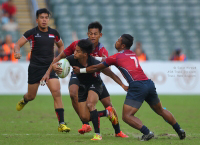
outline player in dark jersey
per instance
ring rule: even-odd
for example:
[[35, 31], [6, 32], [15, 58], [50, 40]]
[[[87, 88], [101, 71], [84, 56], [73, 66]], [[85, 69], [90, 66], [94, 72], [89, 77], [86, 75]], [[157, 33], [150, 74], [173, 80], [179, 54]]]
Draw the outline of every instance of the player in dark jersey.
[[[20, 59], [21, 55], [20, 54], [20, 47], [22, 47], [25, 43], [29, 41], [31, 45], [31, 57], [29, 66], [28, 71], [28, 92], [24, 95], [22, 100], [17, 103], [16, 109], [19, 111], [30, 101], [34, 100], [36, 96], [38, 88], [39, 87], [41, 78], [43, 77], [54, 58], [54, 44], [55, 42], [60, 51], [64, 50], [64, 46], [59, 34], [56, 30], [49, 27], [48, 26], [50, 12], [45, 8], [37, 10], [36, 15], [37, 18], [36, 21], [38, 24], [38, 26], [25, 32], [23, 36], [18, 41], [15, 46], [14, 51], [15, 49], [15, 54], [14, 54], [16, 59]], [[60, 88], [60, 83], [57, 76], [54, 71], [50, 75], [51, 80], [49, 81], [48, 85], [47, 85], [54, 99], [54, 106], [55, 110], [59, 123], [58, 131], [63, 132], [69, 132], [70, 128], [67, 127], [65, 122], [64, 121], [64, 110], [61, 97]]]
[[83, 73], [92, 73], [97, 72], [111, 65], [115, 65], [121, 72], [129, 84], [129, 88], [126, 97], [123, 108], [123, 114], [122, 119], [128, 124], [134, 128], [141, 131], [144, 135], [143, 135], [141, 140], [146, 141], [154, 137], [154, 133], [152, 132], [145, 126], [142, 123], [138, 118], [134, 116], [135, 114], [139, 109], [143, 102], [144, 101], [146, 101], [150, 106], [157, 114], [161, 116], [172, 126], [179, 136], [180, 139], [185, 139], [186, 135], [184, 130], [180, 128], [179, 124], [178, 124], [173, 116], [168, 110], [164, 109], [163, 108], [157, 94], [155, 86], [152, 80], [148, 79], [146, 75], [144, 73], [140, 65], [137, 57], [135, 53], [133, 51], [129, 50], [133, 43], [133, 38], [131, 35], [127, 34], [123, 34], [116, 42], [115, 46], [118, 52], [118, 53], [107, 58], [106, 58], [104, 62], [100, 64], [81, 69], [75, 66], [73, 70], [76, 74]]
[[[94, 138], [90, 140], [101, 140], [102, 138], [100, 134], [99, 126], [99, 122], [100, 122], [98, 118], [105, 116], [108, 116], [110, 120], [114, 125], [118, 124], [118, 120], [116, 116], [115, 115], [113, 108], [110, 106], [107, 107], [106, 110], [97, 112], [96, 107], [96, 103], [98, 102], [99, 98], [103, 91], [102, 81], [99, 73], [92, 73], [88, 74], [87, 73], [83, 74], [77, 75], [77, 79], [79, 80], [79, 84], [78, 97], [79, 115], [81, 119], [82, 120], [87, 122], [91, 120], [93, 124], [95, 133]], [[83, 68], [87, 66], [89, 66], [100, 63], [101, 62], [97, 60], [93, 57], [89, 55], [92, 52], [93, 48], [93, 44], [90, 40], [86, 39], [82, 39], [77, 43], [75, 51], [73, 55], [66, 57], [66, 58], [69, 62], [71, 66], [77, 66]], [[101, 71], [110, 77], [120, 85], [124, 88], [127, 88], [115, 74], [108, 68], [105, 69]], [[51, 66], [46, 73], [42, 80], [48, 82], [51, 70], [52, 70]], [[62, 73], [62, 68], [54, 67], [52, 67], [53, 69], [54, 68], [57, 73]], [[59, 54], [62, 55], [67, 56], [63, 53]], [[54, 64], [53, 66], [57, 65], [58, 64]]]
[[[102, 35], [101, 30], [102, 32], [102, 25], [98, 22], [93, 22], [88, 25], [88, 39], [91, 40], [94, 45], [94, 49], [92, 53], [89, 55], [103, 57], [108, 57], [108, 52], [104, 46], [99, 41], [99, 40]], [[71, 100], [72, 100], [72, 104], [77, 114], [80, 115], [78, 111], [78, 99], [79, 81], [76, 76], [77, 75], [72, 72], [71, 77], [69, 84], [69, 89]], [[61, 59], [71, 55], [74, 54], [75, 49], [77, 44], [80, 40], [77, 40], [70, 44], [59, 56], [55, 58], [53, 63], [55, 63]], [[103, 85], [103, 93], [101, 94], [99, 99], [104, 106], [104, 108], [107, 108], [108, 106], [112, 106], [110, 96], [104, 84]], [[121, 131], [119, 123], [115, 125], [113, 125], [113, 127], [115, 131], [115, 136], [124, 138], [129, 137]], [[82, 121], [83, 124], [81, 129], [78, 130], [79, 133], [83, 134], [87, 132], [90, 132], [92, 128], [91, 127], [88, 122]], [[116, 112], [114, 109], [116, 116], [117, 116]]]

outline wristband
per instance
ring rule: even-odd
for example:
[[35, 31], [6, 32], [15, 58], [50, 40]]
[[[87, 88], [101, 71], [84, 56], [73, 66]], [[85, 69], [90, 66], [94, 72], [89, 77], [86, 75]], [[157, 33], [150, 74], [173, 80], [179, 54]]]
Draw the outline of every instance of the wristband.
[[81, 68], [80, 71], [80, 73], [87, 73], [86, 70], [86, 68]]

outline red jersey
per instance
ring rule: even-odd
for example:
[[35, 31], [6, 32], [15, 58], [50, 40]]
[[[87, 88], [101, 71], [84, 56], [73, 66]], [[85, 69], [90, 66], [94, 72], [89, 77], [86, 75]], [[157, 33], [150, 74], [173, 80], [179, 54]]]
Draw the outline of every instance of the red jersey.
[[136, 55], [133, 51], [129, 50], [124, 50], [111, 56], [107, 58], [106, 59], [103, 63], [106, 66], [114, 65], [120, 70], [124, 77], [127, 81], [129, 84], [134, 81], [147, 80], [148, 80], [147, 76], [144, 73], [139, 63], [138, 59]]
[[[104, 44], [99, 43], [95, 49], [90, 55], [92, 56], [96, 56], [103, 57], [104, 54], [107, 58], [108, 56], [108, 52], [104, 46], [102, 45]], [[73, 42], [64, 50], [64, 52], [66, 56], [70, 56], [70, 55], [74, 54], [74, 52], [76, 48], [77, 43], [81, 40], [78, 40]]]

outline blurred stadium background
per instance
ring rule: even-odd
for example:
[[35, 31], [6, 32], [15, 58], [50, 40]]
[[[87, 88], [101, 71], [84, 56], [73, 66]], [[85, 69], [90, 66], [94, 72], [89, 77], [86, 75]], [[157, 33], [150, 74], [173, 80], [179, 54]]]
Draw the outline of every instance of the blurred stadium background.
[[[19, 30], [14, 32], [7, 32], [2, 29], [2, 23], [0, 26], [1, 39], [4, 41], [6, 34], [11, 34], [13, 38], [13, 42], [16, 42], [19, 37], [27, 30], [35, 26], [35, 9], [46, 7], [49, 8], [52, 13], [52, 18], [50, 24], [52, 26], [58, 30], [64, 42], [65, 46], [67, 46], [73, 41], [72, 32], [77, 32], [78, 38], [86, 38], [87, 28], [88, 24], [93, 21], [98, 21], [102, 23], [103, 27], [103, 36], [101, 41], [109, 51], [110, 54], [114, 54], [115, 50], [113, 47], [116, 40], [122, 33], [131, 33], [135, 38], [135, 42], [139, 40], [142, 44], [142, 48], [145, 52], [150, 60], [168, 60], [174, 49], [181, 48], [189, 60], [200, 60], [200, 1], [198, 0], [123, 0], [12, 0], [17, 7], [16, 20], [19, 26]], [[26, 56], [30, 49], [28, 43], [22, 50], [23, 56]], [[0, 0], [0, 4], [1, 4], [7, 0]]]
[[[200, 57], [200, 0], [5, 0], [0, 0], [1, 7], [0, 12], [1, 16], [0, 31], [0, 37], [1, 43], [0, 52], [0, 56], [2, 56], [3, 44], [6, 43], [6, 36], [11, 35], [14, 43], [22, 36], [24, 32], [36, 26], [35, 17], [35, 13], [37, 9], [46, 7], [50, 10], [52, 14], [49, 25], [58, 30], [66, 48], [70, 44], [75, 40], [74, 33], [80, 39], [87, 37], [87, 25], [93, 21], [99, 21], [103, 26], [103, 37], [99, 40], [108, 50], [110, 55], [115, 54], [114, 43], [121, 34], [126, 33], [133, 35], [135, 39], [133, 47], [130, 49], [135, 49], [139, 41], [142, 49], [148, 58], [148, 63], [140, 63], [148, 77], [154, 80], [159, 93], [180, 94], [189, 93], [196, 94], [200, 94], [200, 84], [198, 80], [200, 77], [199, 63]], [[20, 59], [18, 65], [10, 65], [9, 60], [5, 63], [0, 59], [0, 64], [1, 68], [4, 68], [0, 76], [0, 94], [5, 94], [20, 92], [19, 89], [13, 92], [14, 88], [24, 88], [20, 90], [26, 90], [27, 71], [29, 60], [27, 59], [30, 53], [30, 44], [26, 42], [26, 45], [21, 49], [22, 59]], [[4, 4], [11, 1], [14, 7], [16, 7], [16, 13], [7, 18], [13, 18], [15, 22], [18, 25], [16, 30], [5, 29], [5, 15]], [[177, 49], [181, 49], [182, 53], [186, 55], [187, 60], [181, 63], [168, 61], [170, 57]], [[175, 75], [184, 75], [185, 72], [181, 72], [175, 73], [174, 66], [179, 70], [194, 71], [185, 77], [182, 76], [178, 77]], [[111, 81], [107, 81], [105, 77], [109, 91], [109, 83], [114, 88], [113, 92], [122, 89]], [[67, 87], [68, 78], [61, 80], [62, 86]], [[13, 48], [11, 48], [11, 56], [13, 56]], [[7, 82], [7, 90], [2, 91], [6, 86]], [[163, 91], [159, 91], [161, 87]], [[16, 81], [20, 80], [24, 82]], [[43, 87], [41, 90], [45, 90]], [[187, 67], [192, 67], [193, 69]]]

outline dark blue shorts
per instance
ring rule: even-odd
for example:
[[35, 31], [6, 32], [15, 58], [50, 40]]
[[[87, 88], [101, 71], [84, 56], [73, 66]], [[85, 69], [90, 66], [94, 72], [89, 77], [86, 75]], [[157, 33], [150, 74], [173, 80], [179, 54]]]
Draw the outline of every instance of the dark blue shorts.
[[155, 86], [153, 81], [149, 79], [150, 80], [139, 81], [135, 81], [131, 83], [130, 83], [128, 91], [125, 102], [123, 103], [125, 104], [133, 107], [139, 109], [142, 104], [144, 100], [151, 106], [151, 105], [155, 105], [159, 103], [160, 101], [160, 99], [158, 97]]

